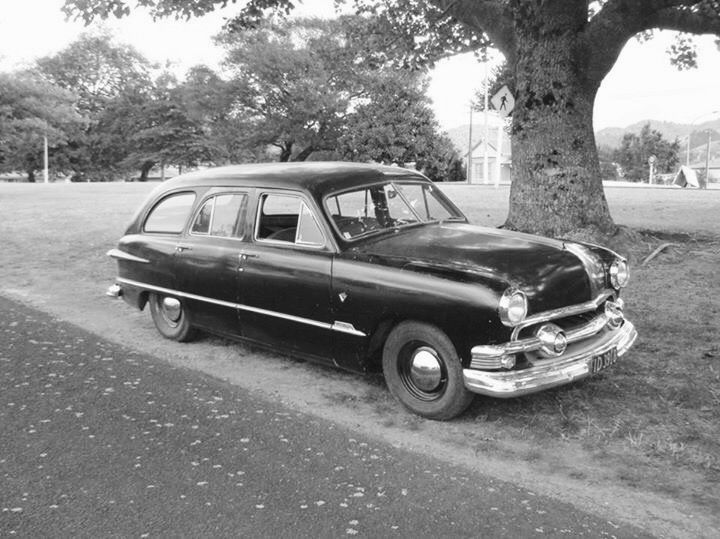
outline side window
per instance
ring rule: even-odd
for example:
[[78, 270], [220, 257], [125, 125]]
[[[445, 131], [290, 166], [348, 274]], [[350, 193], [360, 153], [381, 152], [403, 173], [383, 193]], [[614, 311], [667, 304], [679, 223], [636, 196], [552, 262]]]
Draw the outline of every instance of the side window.
[[245, 199], [245, 195], [236, 194], [230, 195], [220, 195], [216, 197], [210, 234], [214, 236], [228, 237], [237, 235], [237, 229]]
[[196, 217], [191, 228], [191, 233], [196, 234], [208, 234], [209, 232], [215, 200], [214, 197], [205, 202]]
[[191, 210], [195, 199], [195, 194], [186, 192], [168, 196], [158, 203], [151, 211], [145, 222], [143, 229], [145, 232], [178, 234], [182, 232]]
[[296, 243], [301, 244], [321, 246], [324, 244], [324, 238], [321, 230], [313, 214], [303, 201], [296, 239]]
[[196, 234], [224, 237], [238, 236], [238, 225], [242, 220], [243, 211], [245, 207], [246, 195], [242, 194], [225, 194], [215, 196], [207, 200], [197, 214], [191, 228], [191, 233]]
[[269, 194], [262, 197], [259, 215], [257, 220], [256, 239], [291, 243], [310, 246], [321, 246], [325, 243], [323, 234], [312, 211], [299, 197], [288, 195], [279, 195]]

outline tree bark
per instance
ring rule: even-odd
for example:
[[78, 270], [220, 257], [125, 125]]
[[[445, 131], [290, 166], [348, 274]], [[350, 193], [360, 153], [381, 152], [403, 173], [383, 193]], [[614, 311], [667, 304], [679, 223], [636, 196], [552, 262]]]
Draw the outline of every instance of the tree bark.
[[309, 156], [315, 151], [315, 148], [311, 145], [305, 148], [295, 156], [292, 160], [295, 161], [306, 161]]
[[154, 165], [154, 162], [150, 161], [145, 161], [141, 167], [140, 176], [138, 181], [145, 182], [148, 180], [148, 176], [150, 171]]
[[511, 190], [509, 212], [505, 227], [557, 237], [581, 230], [596, 235], [614, 234], [615, 228], [603, 190], [592, 122], [593, 106], [599, 83], [584, 74], [591, 48], [582, 39], [582, 26], [586, 20], [586, 13], [573, 13], [566, 2], [551, 0], [542, 4], [525, 3], [515, 14], [516, 45], [515, 56], [515, 106], [512, 119], [513, 180]]
[[288, 144], [281, 146], [281, 152], [279, 157], [279, 161], [282, 162], [287, 162], [289, 161], [292, 154], [292, 144]]

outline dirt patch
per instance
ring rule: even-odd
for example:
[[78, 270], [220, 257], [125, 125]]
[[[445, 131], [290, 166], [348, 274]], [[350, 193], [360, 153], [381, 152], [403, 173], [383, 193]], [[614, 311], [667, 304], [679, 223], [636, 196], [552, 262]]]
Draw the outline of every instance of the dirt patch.
[[[431, 422], [404, 412], [390, 396], [380, 378], [353, 375], [262, 352], [209, 336], [187, 346], [167, 341], [158, 336], [147, 313], [137, 313], [121, 302], [111, 302], [102, 294], [115, 276], [114, 264], [103, 255], [122, 233], [124, 224], [150, 188], [144, 185], [110, 185], [26, 186], [0, 186], [0, 235], [6, 240], [0, 266], [3, 277], [0, 292], [25, 301], [102, 336], [184, 367], [202, 371], [391, 443], [441, 458], [573, 503], [594, 513], [644, 526], [651, 533], [668, 536], [712, 536], [718, 528], [718, 463], [720, 432], [720, 348], [716, 334], [720, 321], [716, 268], [720, 266], [720, 246], [712, 230], [697, 232], [659, 228], [659, 234], [689, 234], [672, 236], [673, 244], [645, 266], [635, 267], [632, 284], [626, 295], [629, 313], [642, 335], [634, 350], [610, 371], [588, 381], [508, 402], [478, 397], [467, 414], [450, 423]], [[491, 209], [501, 205], [502, 192], [464, 187]], [[638, 245], [639, 252], [648, 252], [668, 235], [654, 239], [645, 234], [648, 245]], [[479, 203], [474, 202], [466, 212], [478, 212]]]

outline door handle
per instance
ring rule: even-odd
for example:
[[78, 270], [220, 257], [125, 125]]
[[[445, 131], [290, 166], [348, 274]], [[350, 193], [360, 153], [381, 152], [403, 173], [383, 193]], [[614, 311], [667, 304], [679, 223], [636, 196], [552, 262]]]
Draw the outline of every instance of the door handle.
[[187, 250], [191, 250], [192, 248], [188, 245], [186, 245], [180, 244], [175, 247], [176, 252], [180, 253]]
[[240, 260], [243, 261], [252, 258], [259, 258], [259, 255], [252, 253], [241, 253], [239, 256]]

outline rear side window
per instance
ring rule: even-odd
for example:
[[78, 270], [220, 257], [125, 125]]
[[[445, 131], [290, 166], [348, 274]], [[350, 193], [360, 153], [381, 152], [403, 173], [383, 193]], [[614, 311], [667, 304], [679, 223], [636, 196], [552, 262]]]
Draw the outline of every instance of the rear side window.
[[191, 233], [197, 235], [207, 235], [223, 237], [239, 237], [239, 226], [242, 221], [245, 208], [246, 194], [225, 194], [212, 197], [205, 202], [196, 217], [191, 228]]
[[171, 195], [163, 199], [152, 209], [145, 222], [144, 231], [152, 233], [164, 233], [177, 234], [181, 233], [190, 214], [195, 198], [195, 194], [185, 192]]

